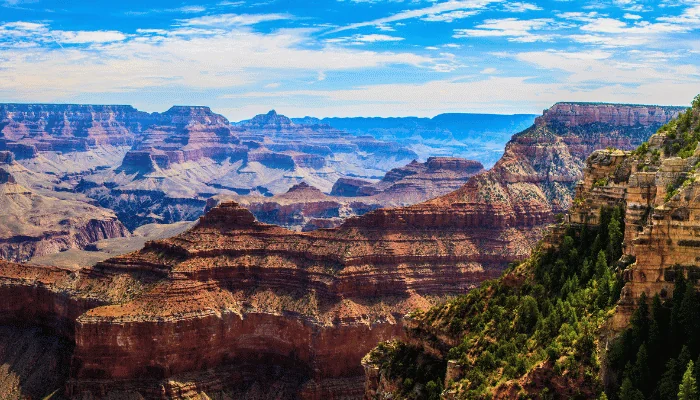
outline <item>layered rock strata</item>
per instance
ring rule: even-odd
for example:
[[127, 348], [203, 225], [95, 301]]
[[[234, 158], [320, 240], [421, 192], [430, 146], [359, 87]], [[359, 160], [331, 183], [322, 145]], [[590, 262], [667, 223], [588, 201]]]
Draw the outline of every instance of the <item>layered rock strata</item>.
[[600, 206], [620, 204], [625, 207], [625, 232], [623, 261], [632, 262], [625, 270], [624, 277], [626, 282], [613, 324], [616, 329], [625, 326], [637, 304], [637, 300], [643, 292], [650, 298], [657, 294], [664, 298], [672, 296], [674, 282], [678, 274], [683, 274], [692, 281], [697, 281], [700, 256], [700, 243], [697, 239], [700, 219], [698, 200], [700, 194], [697, 179], [697, 164], [700, 159], [700, 148], [695, 147], [694, 142], [685, 143], [689, 150], [680, 152], [674, 145], [688, 135], [683, 132], [697, 132], [697, 127], [700, 123], [700, 106], [695, 106], [677, 120], [664, 127], [640, 148], [633, 152], [620, 152], [602, 151], [594, 153], [587, 161], [585, 179], [578, 185], [576, 199], [570, 214], [570, 221], [577, 223], [598, 224]]
[[130, 106], [37, 104], [0, 104], [0, 150], [12, 150], [18, 158], [31, 158], [39, 151], [85, 151], [91, 146], [108, 144], [116, 146], [133, 144], [137, 134], [145, 125], [149, 125], [154, 118], [150, 114], [138, 111]]
[[[257, 222], [253, 214], [234, 202], [223, 203], [209, 211], [194, 228], [173, 238], [147, 243], [142, 251], [112, 259], [80, 271], [2, 264], [3, 290], [16, 299], [3, 314], [20, 321], [48, 326], [76, 342], [67, 392], [70, 396], [105, 396], [111, 392], [136, 394], [150, 398], [184, 398], [204, 393], [211, 395], [230, 392], [230, 386], [252, 388], [281, 370], [294, 377], [289, 397], [330, 398], [336, 396], [361, 397], [362, 387], [360, 358], [379, 341], [402, 335], [403, 316], [408, 310], [426, 308], [442, 297], [463, 293], [486, 279], [497, 277], [509, 262], [526, 257], [552, 218], [552, 213], [569, 201], [574, 180], [581, 175], [584, 152], [605, 146], [611, 141], [635, 143], [619, 125], [577, 126], [578, 134], [544, 123], [515, 136], [494, 170], [473, 176], [459, 191], [414, 206], [372, 211], [363, 216], [350, 218], [341, 227], [300, 233]], [[615, 152], [606, 167], [619, 171]], [[40, 302], [31, 301], [32, 290], [47, 297]], [[635, 126], [634, 133], [652, 130], [655, 126]], [[296, 190], [313, 191], [308, 186]]]
[[340, 178], [334, 185], [329, 196], [304, 182], [294, 186], [286, 193], [271, 197], [255, 196], [216, 196], [208, 202], [210, 208], [219, 202], [228, 199], [237, 201], [252, 212], [262, 222], [271, 223], [292, 229], [306, 231], [321, 228], [337, 227], [349, 217], [362, 215], [370, 211], [383, 207], [407, 206], [449, 193], [461, 187], [474, 175], [483, 171], [483, 166], [478, 162], [450, 157], [431, 157], [424, 163], [413, 161], [403, 167], [392, 169], [378, 182], [371, 182], [355, 178]]

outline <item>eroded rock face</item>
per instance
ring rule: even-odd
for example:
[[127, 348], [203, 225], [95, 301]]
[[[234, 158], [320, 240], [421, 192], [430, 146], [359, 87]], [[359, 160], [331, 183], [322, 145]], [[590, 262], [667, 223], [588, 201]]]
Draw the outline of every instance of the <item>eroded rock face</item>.
[[542, 116], [536, 119], [535, 125], [544, 125], [558, 123], [568, 127], [573, 127], [598, 123], [623, 127], [646, 126], [657, 124], [662, 125], [669, 121], [683, 108], [677, 107], [626, 105], [598, 103], [558, 103], [544, 112]]
[[[174, 164], [181, 164], [187, 162], [196, 162], [203, 158], [240, 160], [244, 158], [248, 150], [245, 146], [239, 146], [240, 141], [231, 128], [227, 119], [220, 115], [214, 113], [207, 107], [174, 106], [156, 119], [155, 123], [143, 132], [143, 137], [125, 157], [120, 169], [126, 171], [155, 172], [154, 164], [161, 169], [169, 169]], [[145, 158], [145, 154], [149, 154], [150, 162]]]
[[[289, 371], [295, 378], [291, 397], [329, 398], [340, 393], [359, 398], [363, 390], [361, 357], [380, 340], [402, 336], [403, 316], [410, 310], [428, 307], [440, 298], [467, 291], [484, 280], [498, 276], [509, 262], [527, 257], [557, 209], [570, 199], [573, 183], [583, 168], [583, 152], [604, 146], [610, 139], [631, 140], [612, 125], [606, 134], [600, 125], [584, 136], [539, 125], [515, 136], [495, 170], [475, 175], [458, 191], [414, 206], [377, 210], [349, 219], [339, 227], [300, 233], [257, 222], [250, 212], [234, 202], [225, 202], [210, 210], [194, 228], [173, 238], [147, 243], [142, 251], [118, 257], [81, 271], [37, 270], [33, 267], [8, 264], [0, 271], [8, 290], [42, 290], [48, 297], [38, 304], [18, 293], [6, 313], [35, 323], [51, 325], [58, 321], [72, 321], [75, 349], [68, 393], [75, 397], [122, 391], [150, 397], [182, 398], [200, 393], [225, 393], [229, 386], [250, 387], [275, 375], [272, 371]], [[601, 157], [599, 162], [617, 173], [620, 163], [614, 155]], [[310, 185], [298, 185], [289, 195], [319, 195]], [[415, 175], [401, 171], [399, 181]], [[442, 164], [461, 169], [459, 163], [450, 161]], [[69, 323], [62, 330], [70, 335]], [[620, 179], [627, 173], [620, 167]]]
[[[700, 160], [700, 151], [696, 149], [682, 158], [677, 156], [672, 146], [676, 136], [681, 137], [680, 122], [666, 127], [650, 138], [645, 148], [636, 152], [602, 151], [594, 153], [587, 161], [585, 178], [577, 188], [576, 202], [570, 213], [571, 222], [598, 224], [600, 206], [622, 204], [625, 208], [625, 219], [624, 258], [633, 263], [624, 271], [625, 284], [613, 323], [615, 329], [626, 326], [641, 294], [645, 293], [650, 298], [659, 293], [662, 299], [672, 296], [674, 283], [678, 274], [683, 274], [691, 280], [697, 280], [698, 272], [696, 265], [700, 259], [700, 243], [697, 239], [698, 222], [700, 218], [700, 188], [695, 164]], [[700, 111], [696, 108], [691, 110], [690, 129], [695, 129]]]
[[217, 196], [208, 203], [210, 208], [219, 202], [228, 199], [235, 200], [248, 209], [262, 222], [275, 224], [295, 230], [309, 231], [321, 228], [337, 227], [349, 217], [361, 215], [373, 210], [383, 207], [412, 205], [454, 191], [466, 183], [471, 176], [483, 171], [483, 166], [478, 162], [450, 157], [430, 157], [425, 164], [414, 161], [403, 167], [392, 169], [377, 183], [355, 178], [340, 178], [334, 185], [329, 196], [303, 182], [294, 186], [286, 193], [271, 197], [253, 196]]
[[74, 105], [39, 104], [0, 104], [0, 150], [12, 150], [18, 158], [32, 157], [36, 151], [85, 151], [91, 146], [104, 144], [115, 145], [131, 145], [144, 125], [149, 124], [152, 118], [150, 114], [138, 111], [130, 106]]

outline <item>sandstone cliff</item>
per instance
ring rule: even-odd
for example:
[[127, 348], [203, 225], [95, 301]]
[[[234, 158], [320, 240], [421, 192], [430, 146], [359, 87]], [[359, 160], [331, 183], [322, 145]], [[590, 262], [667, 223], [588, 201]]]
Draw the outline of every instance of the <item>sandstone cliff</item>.
[[625, 270], [625, 285], [614, 323], [616, 330], [626, 325], [640, 295], [644, 293], [650, 298], [659, 293], [663, 300], [672, 296], [674, 281], [678, 273], [682, 273], [691, 279], [695, 279], [697, 261], [700, 260], [699, 243], [695, 238], [698, 191], [697, 166], [700, 156], [697, 134], [700, 124], [700, 102], [696, 100], [693, 107], [663, 128], [633, 152], [596, 152], [586, 161], [586, 178], [578, 185], [576, 199], [569, 216], [572, 222], [597, 224], [599, 220], [599, 207], [611, 204], [623, 204], [625, 208], [626, 222], [624, 256], [635, 262]]
[[[410, 397], [432, 396], [447, 399], [470, 398], [597, 398], [610, 385], [616, 396], [623, 378], [608, 386], [608, 360], [615, 333], [626, 328], [643, 292], [649, 299], [658, 293], [662, 301], [673, 295], [673, 283], [681, 273], [697, 285], [697, 262], [700, 258], [695, 240], [696, 166], [700, 157], [700, 100], [698, 96], [692, 107], [665, 125], [645, 143], [631, 151], [610, 149], [594, 151], [585, 161], [584, 177], [576, 186], [575, 198], [564, 223], [550, 228], [548, 235], [531, 258], [511, 269], [498, 280], [486, 283], [476, 290], [424, 312], [413, 313], [405, 322], [407, 337], [401, 341], [380, 345], [364, 359], [367, 376], [365, 398]], [[622, 127], [637, 126], [643, 121], [657, 121], [660, 112], [631, 112], [626, 108], [583, 111], [578, 105], [557, 105], [553, 116], [538, 118], [536, 126], [555, 125], [580, 128], [595, 118], [614, 122]], [[635, 333], [627, 331], [626, 341], [633, 342]], [[620, 376], [624, 366], [616, 365]]]

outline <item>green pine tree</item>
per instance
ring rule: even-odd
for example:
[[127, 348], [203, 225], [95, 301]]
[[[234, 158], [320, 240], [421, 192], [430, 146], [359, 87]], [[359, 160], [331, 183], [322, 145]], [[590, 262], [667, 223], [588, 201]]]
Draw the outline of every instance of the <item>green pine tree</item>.
[[619, 398], [621, 400], [644, 400], [644, 396], [640, 390], [634, 387], [632, 382], [629, 378], [625, 378], [622, 385], [620, 389]]
[[608, 266], [605, 253], [602, 249], [598, 252], [595, 269], [597, 278], [601, 278], [604, 274], [607, 269], [608, 271]]
[[700, 333], [700, 304], [693, 285], [687, 285], [686, 290], [681, 303], [680, 314], [680, 321], [686, 339], [691, 351], [697, 351], [697, 337]]
[[649, 362], [646, 345], [642, 344], [639, 349], [636, 359], [635, 363], [632, 369], [632, 374], [631, 378], [633, 382], [634, 386], [638, 388], [644, 392], [648, 392], [648, 390], [650, 383], [650, 374], [648, 362]]
[[665, 371], [662, 376], [658, 384], [659, 399], [664, 400], [676, 400], [677, 394], [678, 382], [675, 378], [676, 372], [679, 368], [676, 359], [672, 358], [667, 362]]
[[638, 301], [638, 306], [631, 318], [631, 323], [635, 340], [640, 344], [647, 341], [649, 332], [649, 311], [646, 294], [642, 292]]
[[698, 400], [698, 392], [696, 380], [694, 374], [694, 365], [693, 361], [689, 361], [688, 365], [684, 374], [680, 386], [679, 384], [678, 400]]
[[615, 208], [611, 216], [611, 219], [608, 225], [608, 238], [609, 236], [607, 251], [611, 264], [617, 261], [621, 256], [621, 246], [623, 235], [620, 222], [620, 213], [619, 208]]

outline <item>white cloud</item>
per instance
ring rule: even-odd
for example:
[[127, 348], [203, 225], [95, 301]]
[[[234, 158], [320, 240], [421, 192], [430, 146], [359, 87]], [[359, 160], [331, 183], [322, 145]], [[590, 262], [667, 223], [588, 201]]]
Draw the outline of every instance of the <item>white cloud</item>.
[[383, 25], [394, 22], [418, 18], [429, 18], [444, 13], [460, 10], [481, 10], [490, 4], [500, 2], [504, 0], [451, 0], [434, 4], [428, 7], [400, 12], [391, 16], [386, 17], [369, 21], [356, 23], [335, 29], [330, 33], [370, 26], [374, 26]]
[[498, 72], [496, 68], [486, 68], [482, 70], [481, 69], [480, 73], [483, 74], [489, 75], [494, 74]]
[[605, 47], [623, 47], [644, 45], [649, 42], [649, 39], [641, 36], [621, 36], [615, 35], [575, 34], [566, 37], [578, 43], [599, 45]]
[[[670, 84], [676, 84], [697, 82], [700, 77], [700, 69], [695, 66], [669, 66], [663, 63], [653, 64], [645, 60], [634, 61], [627, 57], [620, 61], [612, 51], [595, 50], [572, 52], [550, 50], [518, 53], [515, 57], [517, 60], [526, 62], [545, 70], [559, 70], [568, 73], [565, 82], [572, 85], [585, 84], [592, 84], [602, 86], [618, 84], [629, 85], [642, 85], [647, 82], [666, 82]], [[697, 85], [693, 90], [698, 90]]]
[[175, 11], [185, 13], [200, 13], [206, 11], [206, 8], [202, 6], [183, 6], [172, 10]]
[[431, 14], [420, 19], [431, 22], [453, 22], [454, 20], [467, 18], [478, 14], [480, 12], [476, 10], [468, 11], [459, 10], [437, 14]]
[[625, 13], [623, 17], [623, 18], [631, 20], [639, 20], [643, 18], [639, 15], [629, 13]]
[[245, 26], [254, 25], [263, 22], [291, 19], [292, 17], [287, 14], [278, 14], [274, 13], [272, 14], [219, 14], [179, 20], [180, 25], [185, 26], [202, 26], [220, 28], [236, 26]]
[[55, 31], [53, 32], [55, 39], [62, 43], [76, 44], [93, 43], [106, 43], [126, 40], [127, 36], [121, 32], [115, 31]]
[[[377, 68], [396, 64], [442, 71], [453, 67], [454, 61], [441, 56], [429, 57], [408, 52], [382, 52], [344, 48], [334, 44], [318, 45], [312, 49], [304, 46], [313, 40], [309, 29], [288, 29], [266, 34], [242, 27], [225, 30], [209, 28], [184, 27], [167, 30], [144, 29], [129, 35], [111, 31], [86, 32], [52, 31], [45, 25], [19, 22], [0, 25], [0, 83], [0, 97], [37, 101], [52, 101], [81, 94], [98, 93], [131, 92], [146, 88], [185, 87], [197, 90], [208, 90], [252, 84], [259, 81], [316, 77], [323, 80], [326, 72]], [[364, 43], [400, 39], [381, 35], [361, 35], [353, 39]], [[66, 44], [65, 48], [56, 48], [54, 40]]]
[[404, 39], [403, 37], [399, 37], [382, 34], [356, 34], [349, 37], [342, 37], [330, 39], [326, 40], [327, 43], [338, 43], [361, 44], [381, 42], [392, 42], [403, 41]]
[[504, 6], [504, 10], [510, 12], [516, 12], [537, 11], [542, 10], [542, 8], [536, 5], [531, 3], [517, 2], [507, 2]]
[[509, 41], [520, 42], [550, 41], [554, 38], [553, 34], [532, 33], [535, 31], [540, 31], [546, 29], [552, 28], [555, 23], [553, 19], [540, 19], [522, 20], [514, 18], [507, 18], [503, 19], [493, 19], [484, 21], [484, 23], [476, 26], [476, 29], [455, 29], [453, 37], [458, 38], [481, 37], [506, 37]]

